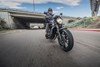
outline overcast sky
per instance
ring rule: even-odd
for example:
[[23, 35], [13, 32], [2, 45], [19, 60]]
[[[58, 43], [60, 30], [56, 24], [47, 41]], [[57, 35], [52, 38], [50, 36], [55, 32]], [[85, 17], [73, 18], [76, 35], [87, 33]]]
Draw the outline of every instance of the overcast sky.
[[[42, 14], [45, 10], [46, 12], [49, 7], [53, 9], [54, 10], [54, 14], [64, 13], [63, 14], [63, 15], [77, 17], [91, 16], [91, 13], [89, 0], [33, 0], [35, 1], [31, 0], [0, 0], [0, 7], [5, 8], [11, 8], [23, 10], [29, 11], [42, 12]], [[34, 3], [35, 6], [33, 6], [33, 1]], [[100, 16], [100, 12], [99, 10], [99, 14]]]

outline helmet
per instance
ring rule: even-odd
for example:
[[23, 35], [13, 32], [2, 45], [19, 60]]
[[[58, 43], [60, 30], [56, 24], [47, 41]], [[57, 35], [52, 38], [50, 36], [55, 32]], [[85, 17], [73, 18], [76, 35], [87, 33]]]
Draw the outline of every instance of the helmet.
[[52, 8], [49, 8], [48, 11], [53, 11]]

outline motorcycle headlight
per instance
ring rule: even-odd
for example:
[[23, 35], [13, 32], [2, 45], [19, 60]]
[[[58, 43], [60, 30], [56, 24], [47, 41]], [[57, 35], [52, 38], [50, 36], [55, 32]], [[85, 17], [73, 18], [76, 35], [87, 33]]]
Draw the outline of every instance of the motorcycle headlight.
[[60, 18], [58, 18], [57, 21], [57, 23], [62, 24], [63, 22], [64, 21]]

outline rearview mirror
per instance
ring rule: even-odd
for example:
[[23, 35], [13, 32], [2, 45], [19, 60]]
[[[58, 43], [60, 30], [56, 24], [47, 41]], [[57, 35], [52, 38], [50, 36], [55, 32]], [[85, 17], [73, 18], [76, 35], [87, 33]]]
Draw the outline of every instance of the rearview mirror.
[[61, 16], [64, 14], [60, 13]]

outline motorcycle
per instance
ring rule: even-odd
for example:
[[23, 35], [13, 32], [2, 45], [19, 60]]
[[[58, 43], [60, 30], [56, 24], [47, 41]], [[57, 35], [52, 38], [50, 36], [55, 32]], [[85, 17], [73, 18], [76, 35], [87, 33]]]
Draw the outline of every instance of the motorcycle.
[[[49, 25], [48, 31], [45, 36], [47, 38], [45, 39], [55, 40], [57, 37], [58, 41], [58, 42], [62, 49], [66, 52], [70, 51], [70, 49], [71, 51], [74, 45], [74, 41], [73, 37], [71, 33], [68, 29], [64, 28], [63, 24], [62, 13], [59, 15], [55, 15], [57, 16], [51, 15], [53, 16], [49, 17], [48, 22], [49, 20], [49, 24], [48, 27]], [[44, 14], [45, 14], [45, 13], [44, 12]]]

